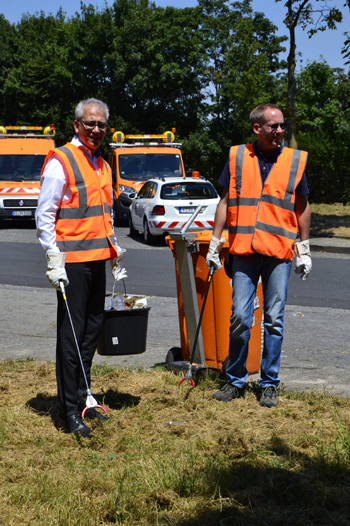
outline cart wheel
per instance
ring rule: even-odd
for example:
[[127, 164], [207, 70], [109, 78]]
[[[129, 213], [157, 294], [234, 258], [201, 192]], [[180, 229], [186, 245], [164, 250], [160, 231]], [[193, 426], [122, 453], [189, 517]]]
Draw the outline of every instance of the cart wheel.
[[222, 375], [225, 376], [226, 374], [226, 372], [230, 364], [230, 359], [229, 354], [225, 359], [222, 365]]
[[182, 359], [181, 348], [179, 347], [172, 347], [167, 353], [166, 358], [166, 362], [167, 364], [172, 362], [181, 361]]

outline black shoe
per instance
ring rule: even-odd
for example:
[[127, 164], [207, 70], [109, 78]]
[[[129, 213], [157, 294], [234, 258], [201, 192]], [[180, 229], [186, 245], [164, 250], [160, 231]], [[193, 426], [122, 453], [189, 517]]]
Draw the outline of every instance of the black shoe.
[[100, 413], [94, 408], [89, 408], [86, 412], [84, 418], [90, 419], [94, 419], [96, 418], [102, 421], [108, 421], [110, 418]]
[[277, 396], [277, 391], [276, 387], [272, 386], [267, 386], [269, 387], [263, 388], [262, 393], [260, 399], [260, 406], [272, 408], [270, 407], [276, 407], [278, 403]]
[[67, 424], [68, 430], [72, 433], [79, 434], [83, 436], [89, 436], [92, 432], [93, 431], [84, 424], [80, 415], [73, 415], [67, 417]]
[[212, 398], [225, 402], [231, 401], [233, 399], [241, 398], [245, 398], [245, 387], [240, 388], [229, 384], [226, 384], [223, 389], [213, 394]]

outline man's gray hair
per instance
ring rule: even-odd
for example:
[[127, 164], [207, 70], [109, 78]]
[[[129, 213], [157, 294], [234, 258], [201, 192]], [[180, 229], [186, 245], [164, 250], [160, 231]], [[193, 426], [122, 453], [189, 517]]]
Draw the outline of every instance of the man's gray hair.
[[271, 109], [276, 109], [280, 111], [281, 111], [279, 107], [277, 105], [266, 103], [268, 104], [264, 104], [260, 105], [254, 109], [252, 111], [250, 115], [250, 121], [252, 128], [255, 123], [256, 123], [260, 125], [264, 125], [267, 119], [266, 118], [266, 110], [270, 108]]
[[105, 112], [106, 116], [106, 122], [108, 121], [109, 115], [109, 110], [107, 104], [99, 100], [94, 98], [90, 98], [79, 102], [75, 109], [75, 118], [76, 120], [80, 120], [82, 119], [85, 106], [91, 105], [95, 105]]

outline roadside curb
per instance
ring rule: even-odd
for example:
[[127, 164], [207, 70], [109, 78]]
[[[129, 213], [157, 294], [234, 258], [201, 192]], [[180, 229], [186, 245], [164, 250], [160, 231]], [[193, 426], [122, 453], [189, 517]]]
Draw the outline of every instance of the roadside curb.
[[338, 246], [323, 245], [315, 244], [310, 243], [310, 249], [311, 251], [320, 252], [337, 253], [341, 253], [350, 254], [350, 247]]
[[319, 238], [310, 238], [310, 250], [316, 252], [322, 252], [344, 254], [350, 254], [350, 237], [327, 237]]

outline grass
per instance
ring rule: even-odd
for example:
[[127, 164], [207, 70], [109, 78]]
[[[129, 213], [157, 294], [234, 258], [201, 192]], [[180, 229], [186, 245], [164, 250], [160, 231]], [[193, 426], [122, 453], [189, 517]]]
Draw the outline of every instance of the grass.
[[256, 398], [256, 386], [252, 383], [246, 398], [225, 404], [212, 400], [212, 393], [220, 386], [213, 380], [203, 378], [193, 390], [187, 381], [178, 388], [179, 377], [159, 368], [153, 371], [117, 369], [102, 365], [92, 369], [92, 391], [97, 400], [108, 408], [110, 422], [92, 422], [94, 433], [91, 438], [74, 437], [60, 429], [57, 412], [54, 363], [4, 360], [0, 364], [0, 525], [21, 526], [167, 525], [179, 526], [284, 525], [348, 525], [350, 521], [350, 399], [321, 391], [299, 393], [281, 390], [277, 409], [260, 408]]
[[322, 236], [333, 236], [350, 237], [350, 205], [345, 206], [341, 203], [336, 203], [332, 205], [318, 204], [310, 204], [312, 213], [311, 222], [311, 234], [313, 237]]
[[[0, 360], [0, 526], [102, 526], [106, 525], [149, 526], [273, 526], [350, 525], [350, 399], [322, 391], [296, 392], [281, 390], [277, 409], [261, 408], [256, 399], [256, 386], [251, 384], [246, 399], [225, 404], [211, 400], [212, 393], [220, 386], [214, 380], [203, 379], [193, 391], [187, 382], [178, 388], [179, 378], [161, 368], [150, 371], [113, 368], [103, 363], [92, 367], [93, 395], [109, 410], [110, 422], [90, 422], [94, 432], [92, 438], [75, 437], [64, 431], [58, 418], [54, 364], [35, 361], [30, 357], [24, 361]], [[339, 205], [312, 205], [312, 236], [350, 236], [350, 207]]]

